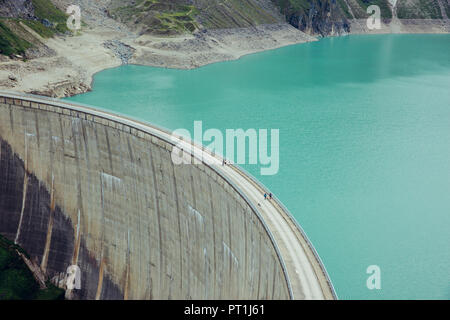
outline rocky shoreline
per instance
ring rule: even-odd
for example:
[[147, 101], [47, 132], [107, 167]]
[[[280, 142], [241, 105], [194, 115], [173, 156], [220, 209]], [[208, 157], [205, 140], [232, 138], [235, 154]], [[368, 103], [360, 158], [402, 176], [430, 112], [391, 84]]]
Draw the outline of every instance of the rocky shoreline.
[[133, 56], [135, 51], [136, 51], [133, 47], [129, 46], [118, 40], [108, 40], [103, 43], [104, 47], [112, 51], [116, 57], [120, 59], [122, 63], [122, 65], [129, 64], [129, 63]]
[[265, 25], [249, 28], [224, 29], [170, 37], [160, 37], [145, 35], [139, 37], [117, 30], [113, 30], [106, 28], [94, 28], [84, 31], [81, 35], [68, 37], [58, 37], [50, 39], [43, 39], [39, 35], [33, 34], [52, 54], [25, 61], [3, 57], [0, 63], [0, 89], [36, 94], [59, 98], [75, 95], [91, 90], [93, 75], [103, 70], [126, 64], [135, 64], [169, 68], [190, 69], [221, 61], [233, 60], [245, 55], [288, 45], [317, 40], [287, 24], [277, 24], [275, 25]]
[[[103, 70], [126, 64], [134, 64], [169, 68], [190, 69], [221, 61], [235, 60], [245, 55], [290, 45], [318, 40], [318, 38], [307, 34], [286, 23], [270, 25], [261, 25], [257, 27], [211, 30], [171, 37], [159, 37], [147, 35], [138, 36], [122, 30], [100, 27], [92, 27], [75, 36], [44, 39], [34, 34], [42, 43], [48, 55], [41, 56], [25, 61], [0, 56], [0, 89], [36, 94], [60, 98], [91, 91], [94, 74]], [[397, 19], [383, 23], [381, 30], [369, 30], [366, 25], [366, 20], [354, 20], [350, 22], [352, 31], [350, 34], [407, 33], [450, 33], [450, 20], [415, 20], [401, 21]]]

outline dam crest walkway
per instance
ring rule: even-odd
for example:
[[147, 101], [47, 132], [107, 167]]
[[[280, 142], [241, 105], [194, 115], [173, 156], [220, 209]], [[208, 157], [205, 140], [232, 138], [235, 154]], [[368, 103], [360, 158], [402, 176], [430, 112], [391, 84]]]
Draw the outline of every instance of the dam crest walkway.
[[[232, 164], [223, 165], [223, 160], [220, 156], [212, 154], [202, 146], [190, 141], [183, 141], [186, 147], [193, 155], [202, 154], [208, 166], [225, 179], [241, 194], [257, 214], [263, 222], [278, 252], [288, 282], [291, 299], [298, 299], [317, 300], [324, 299], [337, 299], [335, 291], [324, 266], [319, 256], [303, 230], [290, 213], [276, 197], [269, 200], [264, 200], [264, 194], [270, 192], [266, 187], [241, 168]], [[126, 125], [154, 136], [175, 146], [173, 136], [168, 130], [124, 116], [115, 114], [92, 107], [49, 98], [10, 92], [0, 92], [1, 97], [13, 99], [21, 99], [40, 104], [52, 105], [70, 111], [85, 113], [118, 123]]]

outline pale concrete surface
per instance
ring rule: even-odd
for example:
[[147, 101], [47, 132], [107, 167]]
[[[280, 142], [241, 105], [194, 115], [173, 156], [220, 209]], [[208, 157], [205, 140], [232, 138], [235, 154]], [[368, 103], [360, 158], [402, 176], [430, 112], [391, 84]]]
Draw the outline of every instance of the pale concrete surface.
[[137, 121], [85, 107], [47, 99], [0, 92], [0, 138], [2, 145], [0, 152], [0, 178], [6, 187], [0, 190], [0, 232], [24, 246], [56, 282], [69, 264], [79, 264], [83, 274], [83, 289], [77, 294], [80, 299], [334, 299], [334, 292], [320, 261], [307, 239], [280, 204], [263, 200], [261, 187], [239, 170], [230, 166], [221, 167], [221, 159], [215, 158], [217, 165], [173, 165], [170, 158], [173, 145], [170, 133]]
[[[194, 145], [194, 152], [198, 154], [202, 153], [204, 161], [213, 165], [215, 169], [223, 174], [241, 189], [242, 191], [259, 211], [263, 219], [267, 225], [279, 248], [286, 267], [294, 299], [318, 300], [325, 299], [337, 299], [334, 289], [325, 269], [305, 235], [297, 227], [291, 220], [290, 214], [279, 205], [275, 199], [269, 200], [264, 200], [264, 193], [269, 194], [269, 190], [256, 183], [247, 174], [237, 167], [233, 165], [222, 165], [223, 158], [211, 155], [208, 151], [203, 152], [203, 147]], [[178, 143], [184, 146], [183, 150], [189, 150], [191, 143]]]

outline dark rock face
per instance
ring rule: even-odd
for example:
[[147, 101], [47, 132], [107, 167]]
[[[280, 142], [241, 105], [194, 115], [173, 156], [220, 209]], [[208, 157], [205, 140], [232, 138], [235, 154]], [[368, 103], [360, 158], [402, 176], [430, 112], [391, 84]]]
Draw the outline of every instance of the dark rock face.
[[[45, 250], [50, 220], [52, 220], [51, 237], [46, 270], [46, 276], [50, 279], [62, 280], [68, 267], [73, 264], [73, 257], [75, 246], [75, 235], [72, 223], [57, 205], [52, 209], [51, 195], [42, 183], [37, 179], [35, 175], [26, 171], [23, 160], [16, 155], [9, 144], [0, 137], [0, 234], [20, 245], [39, 266], [42, 262]], [[97, 287], [99, 280], [99, 264], [86, 248], [82, 238], [77, 263], [81, 268], [81, 290], [74, 290], [72, 299], [95, 299]], [[105, 274], [103, 278], [103, 284], [102, 291], [99, 297], [103, 299], [123, 299], [123, 294], [118, 286], [111, 281], [109, 277]]]
[[0, 0], [0, 17], [4, 17], [25, 18], [34, 18], [34, 8], [31, 0]]
[[[23, 161], [14, 153], [8, 143], [0, 139], [1, 143], [0, 166], [0, 184], [3, 188], [0, 192], [0, 233], [24, 248], [33, 260], [40, 264], [44, 253], [50, 215], [50, 194], [40, 183], [34, 175], [26, 172]], [[54, 218], [49, 259], [48, 260], [48, 275], [65, 270], [71, 261], [73, 248], [73, 229], [70, 222], [66, 220], [59, 207], [54, 210]]]
[[5, 214], [0, 214], [0, 233], [10, 240], [14, 241], [16, 234], [19, 222], [22, 205], [22, 197], [18, 196], [23, 193], [25, 171], [23, 166], [17, 165], [20, 160], [13, 156], [11, 149], [8, 144], [2, 141], [1, 143], [0, 156], [0, 212]]
[[309, 8], [304, 8], [296, 9], [291, 6], [282, 7], [282, 11], [289, 23], [300, 30], [310, 34], [323, 36], [334, 35], [338, 35], [350, 32], [350, 24], [341, 10], [336, 0], [308, 0]]

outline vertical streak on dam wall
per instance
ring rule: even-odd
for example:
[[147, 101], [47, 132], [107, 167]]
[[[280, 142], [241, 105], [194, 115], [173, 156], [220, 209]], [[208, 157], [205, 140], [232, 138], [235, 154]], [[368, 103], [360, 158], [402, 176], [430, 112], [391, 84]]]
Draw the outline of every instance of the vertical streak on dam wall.
[[289, 282], [271, 237], [261, 220], [241, 195], [229, 183], [210, 167], [203, 165], [186, 165], [174, 166], [171, 160], [172, 145], [161, 139], [122, 123], [80, 111], [63, 108], [59, 105], [36, 103], [31, 98], [12, 99], [0, 96], [0, 233], [21, 245], [51, 278], [60, 280], [69, 265], [77, 264], [82, 270], [82, 289], [75, 294], [80, 299], [290, 299]]

